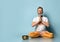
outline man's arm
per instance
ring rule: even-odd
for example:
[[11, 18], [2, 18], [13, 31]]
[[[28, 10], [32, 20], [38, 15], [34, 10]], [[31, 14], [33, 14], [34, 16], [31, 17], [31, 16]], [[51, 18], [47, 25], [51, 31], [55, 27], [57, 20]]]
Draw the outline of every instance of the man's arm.
[[38, 23], [36, 22], [32, 22], [32, 27], [36, 26]]
[[45, 16], [44, 21], [42, 21], [42, 24], [48, 27], [49, 27], [49, 22], [47, 16], [46, 18]]
[[49, 27], [49, 22], [42, 22], [42, 24], [43, 24], [48, 27]]
[[35, 25], [39, 25], [37, 24], [42, 21], [41, 17], [38, 17], [36, 21], [35, 19], [32, 23], [32, 27], [37, 26]]

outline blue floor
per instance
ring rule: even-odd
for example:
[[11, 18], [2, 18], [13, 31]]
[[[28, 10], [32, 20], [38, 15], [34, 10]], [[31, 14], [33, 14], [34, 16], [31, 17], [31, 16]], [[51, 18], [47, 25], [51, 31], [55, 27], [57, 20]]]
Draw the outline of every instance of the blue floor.
[[59, 42], [60, 41], [60, 37], [57, 36], [52, 39], [44, 38], [30, 38], [30, 36], [28, 40], [23, 40], [21, 36], [15, 39], [17, 39], [17, 42]]
[[47, 38], [33, 38], [35, 39], [23, 40], [20, 41], [24, 42], [59, 42], [60, 40], [60, 38], [49, 39]]

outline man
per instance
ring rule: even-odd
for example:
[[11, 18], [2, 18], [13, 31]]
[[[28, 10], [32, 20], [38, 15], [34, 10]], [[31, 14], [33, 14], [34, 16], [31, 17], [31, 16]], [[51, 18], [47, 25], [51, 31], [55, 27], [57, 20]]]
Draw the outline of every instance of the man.
[[29, 36], [32, 37], [32, 38], [41, 36], [45, 38], [52, 38], [52, 33], [51, 33], [47, 31], [46, 32], [46, 27], [49, 27], [49, 22], [47, 17], [43, 16], [43, 8], [42, 7], [38, 7], [37, 12], [38, 12], [38, 16], [33, 19], [32, 23], [32, 27], [37, 26], [37, 27], [36, 31], [32, 32], [29, 33]]

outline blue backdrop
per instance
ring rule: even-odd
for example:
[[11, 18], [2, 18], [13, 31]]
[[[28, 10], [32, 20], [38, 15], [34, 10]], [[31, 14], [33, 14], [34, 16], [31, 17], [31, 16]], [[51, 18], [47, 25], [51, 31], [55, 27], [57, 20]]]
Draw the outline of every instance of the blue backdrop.
[[[32, 31], [34, 31], [34, 28], [32, 28], [31, 24], [33, 17], [37, 16], [37, 9], [40, 5], [41, 6], [44, 8], [44, 15], [46, 15], [49, 19], [51, 26], [49, 27], [53, 28], [53, 30], [58, 36], [59, 38], [60, 36], [60, 7], [59, 3], [60, 5], [60, 0], [0, 0], [0, 42], [20, 42], [21, 38], [21, 36], [27, 34]], [[52, 29], [51, 28], [51, 30], [52, 30]]]

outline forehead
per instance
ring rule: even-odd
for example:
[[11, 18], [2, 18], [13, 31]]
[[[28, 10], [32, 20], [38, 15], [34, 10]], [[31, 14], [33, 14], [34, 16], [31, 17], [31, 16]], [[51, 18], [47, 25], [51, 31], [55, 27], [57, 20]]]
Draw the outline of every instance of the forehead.
[[42, 10], [40, 7], [38, 10]]

